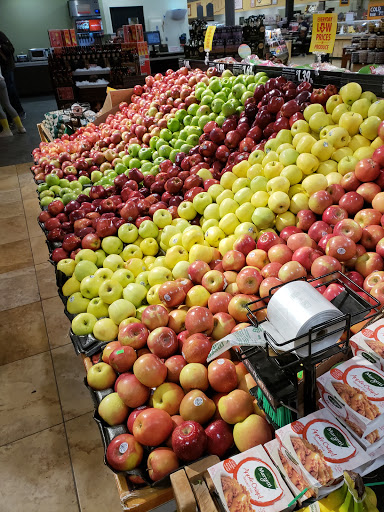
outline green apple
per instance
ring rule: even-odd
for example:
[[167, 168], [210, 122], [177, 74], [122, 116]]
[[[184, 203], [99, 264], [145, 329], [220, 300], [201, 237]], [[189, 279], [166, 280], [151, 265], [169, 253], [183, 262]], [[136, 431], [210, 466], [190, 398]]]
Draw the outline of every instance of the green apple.
[[[240, 204], [240, 205], [238, 209], [236, 210], [235, 214], [240, 223], [249, 222], [251, 222], [253, 213], [254, 213], [255, 208], [250, 201]], [[237, 227], [237, 225], [236, 224], [235, 231]]]
[[82, 292], [75, 292], [69, 296], [66, 306], [67, 311], [71, 314], [77, 314], [82, 313], [87, 311], [87, 308], [89, 303], [89, 299], [83, 297], [81, 293]]
[[72, 321], [71, 327], [74, 334], [78, 336], [83, 336], [91, 334], [95, 325], [97, 321], [96, 317], [90, 313], [82, 312], [75, 317]]
[[187, 109], [187, 113], [192, 116], [195, 116], [197, 111], [199, 107], [200, 106], [196, 103], [192, 103], [194, 104], [189, 105]]
[[253, 193], [249, 187], [244, 187], [236, 192], [234, 196], [234, 199], [240, 206], [244, 204], [244, 203], [248, 203], [251, 199]]
[[94, 275], [97, 270], [97, 266], [92, 262], [88, 260], [82, 260], [77, 263], [74, 271], [74, 275], [79, 282], [80, 282], [86, 277], [90, 275]]
[[255, 226], [259, 229], [265, 229], [273, 226], [275, 219], [275, 215], [270, 208], [264, 207], [257, 207], [254, 212], [252, 216], [252, 221]]
[[69, 296], [76, 292], [80, 292], [80, 282], [73, 276], [72, 276], [65, 282], [62, 288], [62, 292], [64, 296]]
[[95, 252], [90, 249], [82, 249], [76, 254], [75, 258], [75, 262], [76, 264], [80, 262], [81, 261], [90, 261], [95, 264], [96, 264], [97, 260], [97, 256]]
[[135, 278], [133, 274], [130, 270], [126, 269], [119, 269], [114, 272], [113, 273], [110, 277], [111, 280], [120, 283], [123, 288], [124, 288], [130, 283], [135, 281]]
[[115, 236], [108, 236], [104, 238], [103, 237], [101, 246], [105, 253], [110, 255], [113, 254], [120, 254], [123, 249], [123, 243], [119, 237]]
[[130, 144], [128, 147], [128, 152], [131, 157], [137, 157], [141, 148], [142, 147], [138, 144]]
[[121, 284], [114, 280], [110, 279], [110, 280], [103, 281], [99, 288], [99, 295], [102, 300], [107, 304], [111, 304], [115, 301], [121, 298], [123, 292], [123, 288]]
[[68, 188], [70, 183], [68, 179], [64, 178], [62, 178], [61, 180], [60, 178], [59, 184], [61, 188]]
[[286, 129], [281, 129], [277, 134], [275, 140], [279, 141], [279, 145], [287, 143], [291, 144], [292, 140], [292, 136], [291, 131]]
[[164, 209], [159, 209], [154, 213], [153, 217], [153, 221], [156, 225], [157, 227], [162, 229], [166, 226], [171, 224], [172, 222], [172, 216], [170, 212], [168, 210]]
[[97, 257], [97, 259], [96, 263], [97, 267], [102, 267], [104, 261], [106, 256], [105, 252], [101, 249], [98, 249], [95, 253]]
[[293, 149], [286, 149], [281, 152], [279, 156], [279, 162], [283, 164], [285, 166], [284, 167], [295, 164], [297, 159], [299, 155], [299, 152], [292, 148]]
[[212, 102], [211, 104], [211, 108], [213, 112], [219, 114], [222, 110], [222, 108], [225, 102], [223, 99], [219, 98], [215, 98]]
[[134, 242], [137, 239], [138, 235], [138, 230], [136, 226], [134, 224], [130, 223], [125, 223], [120, 226], [118, 230], [118, 236], [122, 242], [129, 244]]
[[266, 191], [267, 189], [268, 178], [267, 178], [263, 176], [256, 176], [256, 177], [252, 179], [250, 186], [251, 191], [254, 193], [258, 191]]
[[112, 270], [112, 272], [114, 272], [118, 269], [120, 269], [124, 268], [124, 262], [123, 258], [119, 255], [115, 254], [110, 254], [104, 259], [103, 263], [103, 267]]
[[157, 238], [158, 234], [159, 234], [159, 230], [157, 226], [154, 222], [149, 220], [146, 220], [141, 223], [138, 231], [139, 235], [143, 238]]
[[381, 122], [381, 118], [377, 116], [370, 116], [362, 122], [360, 126], [360, 130], [359, 130], [361, 135], [372, 141], [377, 137], [378, 133], [378, 128]]
[[78, 181], [80, 183], [84, 186], [85, 185], [90, 184], [92, 183], [90, 178], [87, 176], [79, 176]]
[[57, 270], [58, 270], [62, 272], [68, 277], [72, 276], [76, 265], [76, 261], [70, 258], [66, 258], [61, 260], [60, 260], [57, 265]]
[[100, 298], [101, 297], [96, 297], [92, 299], [91, 299], [88, 305], [87, 310], [86, 312], [93, 315], [97, 318], [106, 317], [108, 316], [108, 305], [103, 302]]
[[45, 196], [47, 197], [43, 197], [40, 201], [40, 205], [43, 207], [45, 207], [49, 205], [54, 199], [54, 198], [50, 196]]
[[226, 117], [228, 117], [231, 115], [235, 114], [237, 106], [238, 106], [235, 102], [234, 100], [229, 100], [223, 104], [222, 107], [222, 115]]
[[254, 150], [250, 155], [248, 159], [248, 163], [252, 166], [255, 164], [261, 164], [265, 156], [265, 154], [263, 151], [259, 150]]
[[108, 342], [112, 341], [116, 339], [118, 334], [118, 326], [109, 318], [103, 318], [96, 321], [93, 327], [93, 334], [95, 338], [101, 341]]
[[60, 183], [60, 178], [55, 174], [49, 174], [45, 176], [45, 182], [48, 187], [55, 185], [59, 185]]
[[96, 298], [99, 294], [99, 289], [103, 281], [101, 278], [95, 275], [91, 275], [85, 277], [81, 282], [80, 287], [80, 291], [83, 296], [89, 299]]
[[130, 283], [123, 289], [123, 298], [128, 301], [132, 303], [136, 308], [140, 307], [147, 294], [147, 289], [143, 285], [136, 283]]
[[201, 214], [202, 215], [203, 214], [205, 209], [208, 205], [212, 203], [212, 199], [210, 195], [206, 192], [201, 192], [195, 196], [192, 203], [197, 213]]
[[355, 169], [356, 165], [359, 161], [353, 156], [345, 156], [338, 162], [337, 171], [343, 176], [349, 172], [353, 172]]
[[379, 118], [384, 121], [384, 100], [378, 100], [371, 104], [369, 108], [368, 113], [368, 117], [373, 116], [381, 117]]
[[361, 97], [362, 91], [360, 84], [353, 82], [352, 82], [345, 85], [340, 89], [339, 94], [340, 94], [342, 98], [344, 103], [348, 105], [351, 105]]
[[124, 299], [119, 299], [110, 304], [108, 310], [109, 318], [118, 326], [125, 318], [132, 317], [136, 316], [136, 309], [134, 305], [130, 302]]
[[102, 172], [98, 170], [95, 170], [91, 172], [91, 176], [90, 176], [92, 184], [93, 183], [95, 183], [101, 180], [103, 176], [103, 174]]

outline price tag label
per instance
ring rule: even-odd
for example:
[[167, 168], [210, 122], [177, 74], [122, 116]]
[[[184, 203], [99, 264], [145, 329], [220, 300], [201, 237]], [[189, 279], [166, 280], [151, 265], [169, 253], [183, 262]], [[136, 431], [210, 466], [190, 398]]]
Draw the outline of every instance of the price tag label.
[[225, 68], [225, 64], [223, 63], [215, 63], [215, 67], [219, 72], [223, 72]]
[[243, 65], [239, 64], [233, 64], [233, 73], [234, 75], [238, 75], [243, 73]]
[[254, 74], [253, 69], [253, 65], [244, 65], [243, 72], [244, 74], [248, 75], [252, 75]]
[[313, 72], [310, 70], [300, 69], [296, 69], [295, 71], [296, 75], [296, 79], [298, 82], [302, 82], [307, 81], [305, 82], [313, 83], [313, 79], [312, 76]]
[[191, 68], [190, 65], [190, 64], [189, 60], [184, 60], [183, 62], [185, 68], [186, 66], [189, 70]]

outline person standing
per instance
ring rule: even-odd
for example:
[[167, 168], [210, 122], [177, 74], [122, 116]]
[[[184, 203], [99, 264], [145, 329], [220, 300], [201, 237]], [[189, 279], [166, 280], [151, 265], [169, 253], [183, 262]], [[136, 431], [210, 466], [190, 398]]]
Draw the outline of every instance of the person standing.
[[0, 137], [14, 136], [9, 126], [6, 113], [12, 118], [15, 125], [19, 133], [26, 133], [26, 129], [25, 129], [19, 116], [16, 110], [12, 106], [9, 99], [6, 84], [0, 66], [0, 126], [2, 127], [2, 131], [0, 133]]
[[19, 98], [16, 87], [14, 77], [14, 48], [12, 44], [5, 34], [0, 31], [0, 64], [8, 92], [10, 103], [17, 112], [20, 118], [24, 119], [26, 115]]

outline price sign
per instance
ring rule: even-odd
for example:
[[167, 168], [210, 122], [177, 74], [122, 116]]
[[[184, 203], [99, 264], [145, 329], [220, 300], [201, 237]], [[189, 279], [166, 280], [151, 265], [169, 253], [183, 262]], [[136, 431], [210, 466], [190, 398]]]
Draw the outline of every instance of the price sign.
[[213, 38], [216, 28], [217, 27], [212, 25], [207, 27], [205, 36], [204, 45], [204, 50], [205, 52], [209, 52], [212, 50], [212, 46]]
[[191, 69], [189, 60], [185, 60], [183, 61], [184, 67], [188, 67], [186, 68]]
[[337, 25], [337, 14], [314, 14], [313, 18], [312, 35], [310, 48], [309, 52], [315, 53], [328, 54], [332, 53], [335, 41]]
[[253, 72], [253, 65], [244, 65], [243, 69], [243, 73], [247, 75], [251, 75], [255, 74]]
[[339, 0], [339, 5], [342, 6], [349, 6], [349, 2], [350, 4], [349, 0]]
[[302, 82], [307, 81], [305, 82], [313, 83], [313, 79], [312, 76], [313, 72], [311, 70], [301, 69], [296, 69], [295, 71], [296, 75], [296, 79], [298, 82]]
[[369, 5], [368, 10], [368, 19], [376, 19], [383, 18], [384, 16], [384, 4], [382, 3], [373, 3]]
[[222, 73], [223, 72], [225, 68], [225, 64], [223, 63], [215, 63], [215, 67], [217, 70], [218, 71]]

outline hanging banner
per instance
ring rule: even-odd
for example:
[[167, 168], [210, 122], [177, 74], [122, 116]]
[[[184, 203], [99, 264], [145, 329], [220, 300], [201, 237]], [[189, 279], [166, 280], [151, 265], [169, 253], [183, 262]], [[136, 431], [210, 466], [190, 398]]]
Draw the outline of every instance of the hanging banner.
[[310, 48], [309, 52], [316, 53], [329, 54], [333, 52], [337, 27], [337, 14], [333, 13], [331, 14], [314, 14], [313, 18], [312, 35]]
[[216, 29], [216, 26], [211, 25], [207, 27], [205, 36], [204, 45], [204, 50], [205, 52], [209, 52], [212, 50], [212, 46], [214, 34]]

